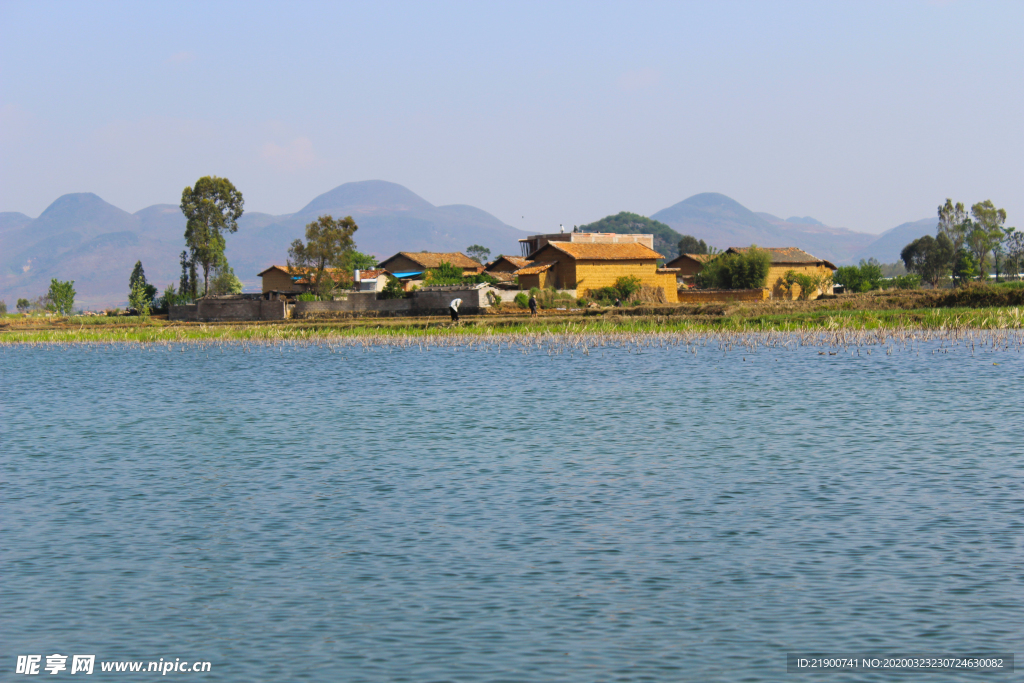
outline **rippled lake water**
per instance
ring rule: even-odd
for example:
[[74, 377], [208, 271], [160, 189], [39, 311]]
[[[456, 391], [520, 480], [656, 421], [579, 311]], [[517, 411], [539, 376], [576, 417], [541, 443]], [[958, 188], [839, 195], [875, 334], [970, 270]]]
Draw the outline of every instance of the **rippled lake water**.
[[[191, 681], [695, 681], [864, 680], [864, 676], [786, 674], [786, 652], [904, 653], [1020, 652], [1024, 629], [1024, 361], [1016, 350], [938, 353], [931, 342], [918, 349], [821, 355], [813, 346], [758, 350], [606, 349], [582, 355], [435, 349], [330, 349], [313, 346], [174, 348], [81, 347], [0, 349], [0, 648], [3, 678], [12, 676], [16, 654], [93, 653], [98, 660], [207, 659], [212, 673], [173, 675]], [[989, 680], [972, 674], [927, 674], [914, 680]], [[129, 680], [96, 668], [96, 680]]]

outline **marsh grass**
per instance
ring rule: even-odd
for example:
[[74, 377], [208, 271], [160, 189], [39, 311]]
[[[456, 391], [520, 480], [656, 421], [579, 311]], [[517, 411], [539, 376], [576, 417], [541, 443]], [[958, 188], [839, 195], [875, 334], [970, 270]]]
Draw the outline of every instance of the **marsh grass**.
[[969, 308], [853, 311], [847, 310], [809, 311], [745, 315], [739, 311], [726, 315], [624, 315], [617, 313], [593, 317], [573, 316], [550, 316], [533, 319], [519, 315], [469, 318], [455, 326], [438, 317], [390, 320], [356, 319], [348, 321], [227, 324], [183, 324], [152, 320], [142, 324], [138, 318], [127, 318], [132, 324], [65, 324], [41, 329], [10, 327], [0, 328], [0, 346], [23, 344], [121, 343], [157, 344], [204, 342], [276, 342], [281, 341], [413, 339], [467, 339], [505, 335], [520, 337], [575, 334], [614, 337], [620, 335], [733, 335], [779, 333], [796, 334], [883, 332], [892, 336], [931, 332], [962, 334], [974, 330], [1001, 330], [1020, 331], [1024, 325], [1024, 309], [1014, 308], [973, 309]]

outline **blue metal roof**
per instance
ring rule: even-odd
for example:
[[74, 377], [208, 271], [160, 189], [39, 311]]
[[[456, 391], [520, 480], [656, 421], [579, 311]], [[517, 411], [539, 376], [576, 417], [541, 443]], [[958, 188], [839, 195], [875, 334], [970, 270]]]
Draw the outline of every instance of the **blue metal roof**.
[[422, 274], [426, 271], [413, 271], [411, 272], [392, 273], [393, 277], [400, 278], [409, 277]]

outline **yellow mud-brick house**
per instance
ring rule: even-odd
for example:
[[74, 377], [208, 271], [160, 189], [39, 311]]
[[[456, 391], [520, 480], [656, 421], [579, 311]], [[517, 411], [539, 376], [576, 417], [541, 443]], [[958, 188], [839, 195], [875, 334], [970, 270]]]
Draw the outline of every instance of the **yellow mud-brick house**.
[[[837, 268], [831, 262], [816, 257], [796, 247], [774, 248], [758, 248], [769, 253], [771, 263], [765, 286], [771, 291], [771, 298], [796, 299], [800, 294], [800, 286], [794, 284], [791, 289], [785, 282], [786, 275], [789, 271], [825, 279], [825, 287], [817, 289], [809, 298], [814, 299], [821, 295], [833, 293], [832, 277]], [[750, 247], [732, 247], [724, 253], [745, 253]]]
[[378, 268], [383, 269], [399, 277], [407, 273], [423, 273], [427, 270], [438, 267], [443, 263], [448, 263], [463, 270], [464, 275], [472, 275], [483, 271], [482, 265], [460, 252], [445, 253], [431, 252], [400, 252], [379, 263]]
[[485, 272], [492, 274], [501, 273], [513, 273], [530, 265], [530, 261], [526, 258], [503, 255], [485, 266]]
[[[285, 266], [273, 265], [258, 274], [262, 281], [262, 291], [264, 295], [273, 294], [292, 296], [300, 294], [309, 290], [310, 282], [306, 275], [306, 271]], [[347, 270], [334, 268], [326, 268], [325, 273], [332, 277], [339, 286], [348, 285], [347, 280], [349, 275]]]
[[677, 302], [676, 269], [658, 268], [657, 261], [663, 256], [642, 243], [592, 243], [561, 241], [549, 241], [528, 256], [532, 264], [516, 271], [521, 288], [526, 289], [533, 287], [576, 290], [581, 296], [588, 290], [594, 290], [615, 285], [618, 279], [625, 276], [633, 276], [639, 279], [642, 285], [663, 288], [667, 302]]
[[693, 278], [702, 270], [704, 265], [715, 256], [708, 254], [681, 254], [664, 265], [668, 268], [679, 268], [678, 279], [682, 285], [684, 283], [689, 284], [693, 282]]

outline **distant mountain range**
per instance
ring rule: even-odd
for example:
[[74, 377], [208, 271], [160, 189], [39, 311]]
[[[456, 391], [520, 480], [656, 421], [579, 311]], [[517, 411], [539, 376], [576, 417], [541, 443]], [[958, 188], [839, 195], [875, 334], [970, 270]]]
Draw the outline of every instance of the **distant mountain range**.
[[[17, 297], [32, 298], [46, 293], [51, 278], [75, 280], [78, 304], [87, 308], [123, 305], [127, 298], [128, 279], [135, 261], [142, 260], [148, 279], [161, 290], [180, 277], [179, 255], [184, 248], [185, 219], [176, 205], [155, 205], [130, 214], [89, 193], [63, 195], [35, 219], [20, 213], [0, 213], [0, 298], [12, 309]], [[519, 254], [518, 239], [526, 235], [483, 210], [467, 205], [436, 206], [402, 186], [381, 180], [347, 183], [315, 198], [296, 213], [278, 216], [246, 212], [239, 222], [239, 232], [227, 237], [227, 257], [238, 276], [250, 291], [259, 287], [258, 273], [269, 265], [285, 263], [289, 243], [303, 236], [304, 226], [320, 215], [353, 216], [360, 227], [355, 235], [357, 249], [384, 258], [400, 251], [461, 251], [472, 244], [482, 244], [496, 253]], [[917, 237], [935, 232], [936, 218], [905, 223], [878, 236], [825, 225], [810, 217], [779, 218], [768, 213], [755, 213], [728, 197], [715, 193], [698, 194], [649, 216], [679, 233], [691, 235], [722, 249], [732, 246], [795, 246], [841, 265], [872, 256], [887, 264], [898, 260], [901, 247]]]
[[[127, 301], [128, 278], [137, 259], [142, 261], [148, 280], [162, 290], [168, 283], [177, 283], [180, 275], [179, 254], [184, 248], [185, 219], [177, 205], [154, 205], [131, 215], [88, 192], [61, 196], [35, 220], [19, 213], [0, 213], [0, 297], [12, 309], [17, 297], [32, 298], [46, 293], [51, 278], [75, 281], [77, 303], [87, 308], [122, 305]], [[317, 197], [296, 213], [279, 216], [248, 212], [241, 217], [237, 234], [227, 236], [227, 259], [247, 289], [258, 289], [260, 282], [256, 274], [272, 264], [285, 264], [289, 243], [304, 236], [304, 226], [321, 215], [353, 216], [359, 227], [354, 237], [358, 249], [383, 259], [399, 251], [463, 251], [471, 244], [481, 244], [498, 252], [519, 255], [518, 239], [527, 234], [505, 224], [485, 211], [466, 205], [435, 206], [402, 186], [381, 180], [347, 183]]]
[[793, 217], [782, 219], [767, 213], [755, 213], [728, 197], [717, 193], [702, 193], [655, 213], [649, 217], [668, 225], [680, 233], [692, 235], [718, 248], [754, 244], [762, 246], [794, 246], [839, 265], [857, 263], [860, 259], [875, 258], [884, 263], [897, 263], [902, 248], [911, 241], [926, 234], [935, 234], [937, 217], [902, 224], [879, 235], [858, 232], [839, 227], [830, 227], [811, 217]]

